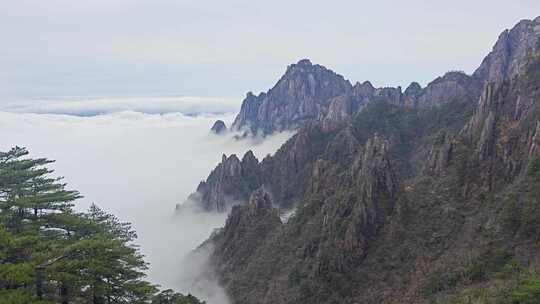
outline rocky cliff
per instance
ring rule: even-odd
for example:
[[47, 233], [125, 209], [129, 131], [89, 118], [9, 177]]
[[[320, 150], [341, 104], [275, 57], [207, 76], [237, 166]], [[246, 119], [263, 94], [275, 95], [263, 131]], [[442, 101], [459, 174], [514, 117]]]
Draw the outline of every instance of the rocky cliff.
[[[403, 93], [400, 88], [375, 88], [368, 82], [351, 86], [342, 95], [327, 87], [324, 98], [308, 97], [327, 106], [327, 111], [314, 121], [304, 121], [298, 132], [273, 155], [259, 162], [250, 152], [240, 161], [236, 156], [224, 157], [222, 162], [200, 186], [195, 199], [208, 210], [223, 210], [238, 202], [244, 202], [233, 208], [225, 227], [206, 241], [215, 248], [209, 262], [235, 303], [536, 303], [522, 301], [524, 294], [537, 292], [532, 283], [540, 280], [540, 46], [526, 47], [540, 38], [536, 21], [523, 21], [501, 36], [493, 51], [472, 76], [452, 71], [423, 88], [413, 82]], [[505, 60], [497, 57], [501, 42], [509, 47]], [[278, 217], [284, 209], [295, 212], [285, 223]], [[301, 96], [308, 96], [311, 91], [305, 88]], [[309, 72], [300, 79], [310, 79]]]
[[263, 186], [272, 193], [275, 204], [285, 209], [289, 209], [293, 204], [295, 200], [302, 196], [308, 185], [307, 177], [310, 173], [313, 162], [324, 150], [320, 143], [324, 136], [320, 126], [313, 125], [303, 128], [277, 151], [274, 156], [266, 158], [259, 162], [252, 152], [248, 151], [240, 160], [235, 154], [228, 157], [224, 155], [220, 164], [213, 170], [205, 181], [201, 182], [194, 193], [190, 195], [188, 201], [208, 211], [226, 212], [234, 205], [246, 203], [252, 192]]
[[344, 93], [351, 91], [352, 87], [350, 83], [341, 76], [319, 65], [313, 65], [309, 60], [305, 59], [288, 67], [285, 73], [273, 88], [266, 93], [262, 93], [255, 97], [250, 91], [242, 104], [241, 109], [232, 126], [233, 131], [245, 128], [254, 133], [261, 132], [266, 135], [271, 132], [297, 128], [306, 122], [320, 119], [322, 114], [326, 113], [331, 99]]
[[210, 174], [206, 181], [202, 181], [198, 186], [196, 192], [190, 195], [188, 199], [189, 202], [208, 211], [215, 211], [224, 212], [229, 210], [233, 205], [245, 202], [247, 197], [257, 188], [261, 186], [261, 172], [259, 168], [259, 162], [252, 152], [248, 151], [240, 161], [236, 155], [227, 156], [223, 154], [222, 161]]
[[472, 76], [484, 82], [500, 82], [504, 80], [511, 79], [519, 74], [526, 65], [526, 58], [530, 56], [538, 46], [540, 33], [540, 16], [533, 20], [523, 20], [510, 30], [506, 30], [501, 34], [492, 51], [483, 61], [480, 67], [474, 73]]

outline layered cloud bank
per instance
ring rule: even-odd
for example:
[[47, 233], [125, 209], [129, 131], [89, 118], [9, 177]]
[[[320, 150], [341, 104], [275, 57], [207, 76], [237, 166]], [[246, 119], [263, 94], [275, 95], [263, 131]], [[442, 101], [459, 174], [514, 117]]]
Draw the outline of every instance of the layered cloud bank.
[[[191, 116], [179, 113], [157, 114], [147, 114], [131, 111], [125, 111], [89, 117], [68, 115], [0, 112], [0, 150], [6, 150], [15, 145], [27, 147], [35, 157], [46, 157], [57, 160], [53, 166], [57, 175], [65, 176], [70, 188], [78, 189], [85, 197], [79, 202], [78, 209], [84, 210], [93, 202], [108, 211], [117, 215], [123, 220], [132, 222], [139, 235], [138, 242], [151, 265], [149, 277], [152, 282], [184, 292], [192, 292], [186, 278], [195, 269], [186, 269], [181, 262], [186, 255], [208, 237], [212, 230], [223, 225], [226, 215], [206, 214], [192, 214], [174, 218], [175, 205], [182, 202], [187, 196], [219, 161], [223, 153], [227, 154], [236, 153], [241, 155], [250, 148], [260, 158], [275, 151], [291, 134], [283, 133], [265, 139], [234, 141], [231, 136], [217, 136], [210, 134], [209, 129], [215, 119], [232, 120], [232, 115], [205, 115]], [[223, 302], [219, 289], [215, 285], [213, 290], [194, 291], [209, 299], [210, 304]], [[76, 109], [73, 113], [79, 115], [87, 110], [87, 104]], [[53, 105], [48, 105], [45, 111], [49, 111]]]
[[56, 114], [64, 114], [80, 116], [93, 116], [103, 114], [115, 113], [123, 111], [133, 111], [151, 114], [176, 113], [180, 113], [191, 116], [204, 114], [221, 115], [234, 112], [238, 107], [238, 100], [212, 97], [172, 96], [149, 96], [147, 97], [109, 97], [91, 98], [69, 97], [53, 99], [42, 99], [26, 100], [11, 102], [4, 104], [0, 104], [0, 111], [19, 113]]

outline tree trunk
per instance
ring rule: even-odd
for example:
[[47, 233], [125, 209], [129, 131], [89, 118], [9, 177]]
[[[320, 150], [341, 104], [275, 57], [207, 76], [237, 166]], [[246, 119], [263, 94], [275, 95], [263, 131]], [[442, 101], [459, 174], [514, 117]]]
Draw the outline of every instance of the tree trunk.
[[38, 266], [35, 270], [36, 272], [36, 296], [38, 299], [39, 300], [43, 300], [43, 268]]
[[64, 281], [61, 282], [60, 290], [60, 294], [61, 304], [69, 304], [69, 291], [67, 283]]
[[103, 304], [105, 303], [104, 298], [102, 295], [99, 295], [99, 291], [97, 291], [99, 283], [97, 280], [93, 287], [93, 299], [92, 304]]

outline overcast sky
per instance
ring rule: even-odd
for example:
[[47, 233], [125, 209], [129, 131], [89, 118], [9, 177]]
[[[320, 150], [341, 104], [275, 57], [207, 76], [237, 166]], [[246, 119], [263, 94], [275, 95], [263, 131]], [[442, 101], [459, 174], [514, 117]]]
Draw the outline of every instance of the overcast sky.
[[0, 96], [2, 100], [67, 96], [109, 96], [174, 95], [242, 97], [245, 92], [268, 90], [289, 64], [305, 58], [329, 67], [354, 82], [370, 80], [377, 85], [405, 85], [414, 80], [425, 83], [448, 70], [462, 70], [471, 73], [492, 46], [501, 31], [512, 26], [520, 20], [540, 15], [540, 0], [483, 0], [425, 1], [421, 0], [395, 1], [310, 1], [274, 0], [270, 1], [238, 0], [219, 1], [163, 0], [98, 0], [84, 1], [62, 0], [2, 0], [0, 15]]

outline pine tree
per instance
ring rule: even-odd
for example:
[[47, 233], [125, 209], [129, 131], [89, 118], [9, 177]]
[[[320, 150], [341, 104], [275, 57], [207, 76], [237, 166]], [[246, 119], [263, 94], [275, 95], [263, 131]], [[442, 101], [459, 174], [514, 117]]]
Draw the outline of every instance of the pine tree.
[[[87, 213], [77, 213], [72, 209], [74, 201], [81, 197], [78, 191], [66, 190], [66, 184], [61, 183], [62, 178], [51, 178], [53, 171], [45, 166], [54, 162], [45, 158], [32, 159], [28, 157], [28, 152], [25, 148], [16, 147], [7, 152], [0, 152], [0, 304], [90, 303], [95, 304], [126, 303], [161, 303], [154, 300], [158, 288], [144, 280], [146, 270], [148, 266], [135, 243], [137, 236], [129, 223], [121, 222], [116, 216], [109, 214], [93, 204]], [[172, 293], [173, 303], [201, 304], [196, 298]]]
[[7, 152], [0, 152], [0, 204], [2, 213], [7, 219], [8, 227], [13, 228], [19, 231], [24, 228], [25, 224], [34, 225], [38, 225], [42, 223], [42, 219], [54, 213], [70, 210], [72, 206], [72, 202], [81, 197], [77, 191], [71, 191], [65, 190], [65, 184], [60, 183], [62, 178], [53, 178], [49, 177], [53, 170], [44, 167], [54, 162], [45, 158], [32, 159], [30, 158], [24, 158], [30, 153], [24, 148], [16, 147]]
[[75, 233], [79, 239], [70, 246], [65, 249], [63, 255], [67, 257], [60, 262], [51, 270], [56, 273], [63, 273], [66, 277], [71, 277], [70, 282], [78, 287], [89, 286], [87, 290], [80, 293], [80, 296], [96, 304], [112, 302], [117, 303], [139, 303], [147, 300], [157, 291], [156, 287], [144, 281], [144, 272], [147, 268], [147, 264], [143, 259], [136, 246], [132, 244], [136, 237], [135, 233], [131, 228], [130, 224], [120, 222], [115, 216], [108, 214], [93, 204], [88, 213], [81, 216], [82, 221], [86, 222], [79, 234]]

